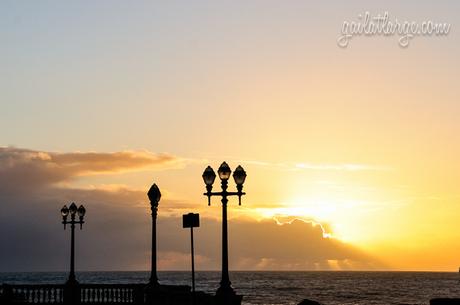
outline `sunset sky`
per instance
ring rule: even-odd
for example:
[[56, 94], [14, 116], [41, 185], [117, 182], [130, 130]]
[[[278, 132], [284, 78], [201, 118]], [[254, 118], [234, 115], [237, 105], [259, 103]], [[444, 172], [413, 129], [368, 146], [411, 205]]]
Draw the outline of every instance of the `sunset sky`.
[[[59, 209], [73, 200], [87, 208], [86, 225], [77, 234], [77, 270], [147, 270], [150, 266], [150, 212], [146, 192], [154, 181], [163, 193], [159, 209], [158, 232], [159, 269], [164, 270], [189, 270], [189, 233], [181, 228], [181, 214], [200, 212], [202, 227], [196, 230], [197, 270], [219, 270], [221, 205], [216, 197], [208, 208], [201, 174], [208, 164], [216, 169], [225, 159], [233, 169], [241, 163], [248, 174], [242, 206], [232, 199], [229, 204], [230, 230], [230, 270], [457, 270], [460, 265], [460, 85], [459, 1], [420, 1], [404, 4], [399, 1], [329, 1], [322, 4], [311, 1], [196, 1], [192, 3], [177, 1], [78, 1], [2, 1], [0, 5], [0, 218], [0, 271], [67, 270], [69, 233], [61, 228]], [[451, 32], [445, 37], [414, 37], [407, 48], [398, 46], [398, 36], [354, 36], [346, 49], [336, 45], [344, 21], [354, 21], [367, 10], [374, 14], [388, 12], [391, 19], [421, 22], [428, 20], [451, 23]]]

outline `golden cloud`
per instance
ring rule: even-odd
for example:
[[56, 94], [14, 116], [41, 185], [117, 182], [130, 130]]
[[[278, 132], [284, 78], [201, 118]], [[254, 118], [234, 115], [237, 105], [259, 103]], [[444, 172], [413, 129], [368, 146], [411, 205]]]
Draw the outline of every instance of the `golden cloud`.
[[183, 160], [175, 156], [164, 153], [154, 153], [147, 151], [132, 151], [110, 152], [99, 153], [97, 152], [76, 152], [64, 153], [40, 151], [10, 147], [0, 147], [0, 177], [4, 178], [5, 182], [18, 180], [23, 182], [22, 185], [26, 183], [42, 185], [51, 184], [65, 181], [78, 176], [118, 173], [133, 171], [148, 170], [159, 170], [179, 167], [183, 165]]

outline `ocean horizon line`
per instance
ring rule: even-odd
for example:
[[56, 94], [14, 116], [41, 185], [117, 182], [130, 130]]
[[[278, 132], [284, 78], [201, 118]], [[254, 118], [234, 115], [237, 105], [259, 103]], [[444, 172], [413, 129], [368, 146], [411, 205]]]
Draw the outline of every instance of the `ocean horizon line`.
[[[270, 273], [274, 272], [279, 273], [300, 273], [304, 272], [313, 273], [317, 272], [320, 273], [459, 273], [459, 271], [431, 270], [229, 270], [229, 272], [236, 273], [240, 272], [245, 273]], [[150, 270], [82, 270], [80, 271], [76, 271], [77, 275], [79, 273], [150, 273]], [[65, 270], [32, 270], [30, 271], [0, 271], [0, 274], [11, 273], [69, 273]], [[192, 271], [184, 269], [178, 270], [171, 269], [173, 270], [158, 270], [159, 273], [176, 272], [182, 272], [186, 273]], [[207, 272], [218, 273], [222, 270], [195, 270], [195, 272]]]

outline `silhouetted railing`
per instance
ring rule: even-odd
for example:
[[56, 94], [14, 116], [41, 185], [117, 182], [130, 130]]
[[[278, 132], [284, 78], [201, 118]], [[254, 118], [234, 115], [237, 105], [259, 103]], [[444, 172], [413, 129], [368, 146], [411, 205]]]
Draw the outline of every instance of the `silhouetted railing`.
[[127, 303], [140, 304], [144, 303], [144, 289], [145, 285], [121, 284], [115, 284], [111, 285], [103, 284], [81, 284], [80, 287], [80, 303], [99, 303], [122, 304]]
[[3, 285], [1, 289], [2, 296], [6, 300], [10, 300], [18, 303], [41, 304], [56, 304], [63, 303], [64, 297], [64, 285]]
[[[161, 285], [156, 291], [149, 290], [145, 284], [98, 284], [56, 285], [49, 284], [47, 285], [0, 285], [0, 304], [96, 304], [129, 304], [140, 305], [149, 303], [160, 304], [189, 304], [192, 300], [190, 286], [175, 286]], [[200, 304], [210, 304], [212, 301], [208, 295], [199, 292]]]

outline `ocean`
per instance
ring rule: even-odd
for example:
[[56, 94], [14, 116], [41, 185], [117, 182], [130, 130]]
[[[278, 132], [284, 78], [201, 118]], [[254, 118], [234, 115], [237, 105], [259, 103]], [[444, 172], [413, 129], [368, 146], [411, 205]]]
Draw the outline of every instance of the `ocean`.
[[[295, 305], [306, 298], [320, 302], [325, 305], [339, 305], [358, 304], [363, 305], [378, 304], [387, 305], [391, 304], [410, 305], [420, 304], [427, 305], [430, 299], [436, 297], [460, 297], [460, 278], [458, 273], [436, 272], [351, 272], [345, 271], [335, 272], [331, 271], [305, 272], [241, 272], [230, 272], [231, 283], [237, 293], [243, 295], [243, 304], [247, 305], [256, 304], [272, 305], [277, 304]], [[77, 272], [77, 279], [82, 283], [147, 283], [149, 272]], [[23, 272], [19, 273], [0, 273], [0, 283], [18, 284], [57, 283], [64, 283], [68, 274], [64, 272]], [[220, 278], [220, 272], [196, 272], [196, 286], [197, 290], [214, 293], [218, 286]], [[159, 272], [158, 276], [161, 284], [181, 284], [190, 285], [191, 277], [189, 272], [174, 272]]]

